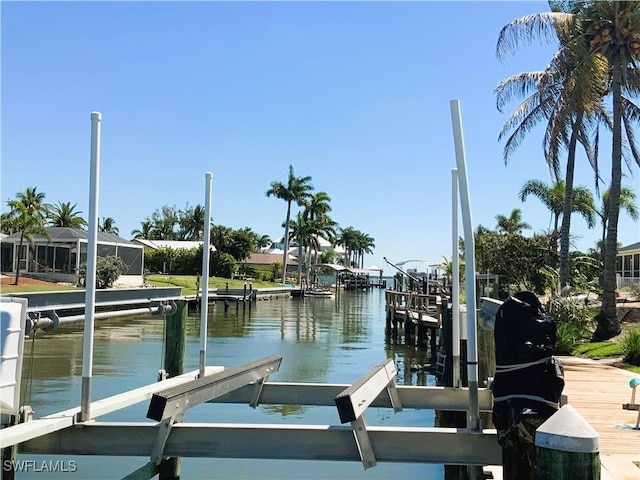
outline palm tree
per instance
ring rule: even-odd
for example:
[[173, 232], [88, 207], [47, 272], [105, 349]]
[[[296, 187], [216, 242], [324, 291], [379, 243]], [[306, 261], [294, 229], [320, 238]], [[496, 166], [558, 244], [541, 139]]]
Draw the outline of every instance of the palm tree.
[[9, 212], [7, 217], [11, 219], [12, 226], [20, 235], [17, 257], [18, 259], [14, 284], [18, 286], [20, 270], [20, 258], [24, 241], [33, 242], [32, 234], [41, 234], [49, 236], [45, 226], [48, 213], [48, 207], [44, 202], [45, 194], [41, 192], [37, 192], [37, 187], [29, 187], [23, 192], [18, 193], [16, 199], [8, 201]]
[[[524, 202], [529, 195], [535, 196], [550, 210], [553, 221], [553, 229], [552, 234], [555, 240], [557, 238], [559, 222], [563, 212], [564, 206], [564, 201], [566, 193], [565, 182], [561, 180], [554, 182], [551, 186], [540, 180], [533, 179], [525, 182], [518, 195], [520, 200]], [[585, 187], [580, 186], [573, 189], [572, 211], [580, 214], [585, 220], [589, 228], [595, 227], [595, 210], [592, 193]]]
[[[636, 203], [636, 195], [630, 188], [622, 186], [620, 194], [620, 208], [626, 211], [630, 218], [636, 221], [640, 218], [640, 211]], [[603, 247], [605, 245], [609, 216], [609, 205], [610, 199], [609, 190], [607, 189], [601, 194], [601, 204], [599, 210], [596, 212], [600, 220], [602, 228], [602, 238], [601, 243]], [[603, 254], [601, 250], [601, 259]]]
[[[298, 212], [295, 220], [290, 220], [290, 236], [298, 242], [298, 285], [301, 285], [302, 265], [305, 265], [307, 274], [307, 283], [309, 280], [309, 271], [311, 252], [313, 250], [319, 251], [320, 247], [318, 237], [319, 235], [318, 222], [304, 217], [303, 213]], [[306, 255], [302, 255], [302, 250], [307, 249]]]
[[574, 40], [588, 50], [591, 56], [603, 59], [607, 63], [610, 82], [607, 87], [612, 96], [613, 109], [611, 181], [609, 191], [607, 230], [604, 253], [602, 306], [594, 339], [607, 339], [620, 333], [620, 327], [616, 312], [616, 301], [615, 297], [616, 283], [617, 228], [621, 204], [623, 143], [629, 147], [637, 164], [640, 157], [635, 146], [631, 121], [640, 118], [640, 110], [624, 96], [625, 92], [636, 95], [640, 89], [636, 67], [640, 58], [640, 3], [632, 1], [592, 1], [581, 3], [575, 2], [575, 11], [579, 19], [580, 29]]
[[266, 192], [266, 197], [274, 196], [285, 201], [287, 205], [287, 210], [284, 225], [285, 225], [284, 242], [283, 262], [282, 283], [285, 284], [289, 243], [289, 231], [291, 212], [291, 206], [294, 201], [299, 206], [303, 206], [311, 196], [311, 192], [314, 188], [310, 183], [312, 179], [310, 176], [300, 177], [295, 177], [293, 166], [290, 165], [288, 177], [286, 185], [278, 181], [273, 181], [270, 188]]
[[87, 226], [87, 223], [85, 219], [81, 217], [81, 211], [76, 211], [77, 204], [70, 205], [72, 204], [69, 202], [60, 202], [59, 200], [58, 204], [53, 206], [48, 213], [49, 225], [53, 227], [58, 227], [81, 228]]
[[179, 234], [180, 238], [184, 240], [203, 240], [205, 221], [205, 208], [199, 204], [194, 207], [190, 207], [179, 214], [180, 233]]
[[517, 208], [513, 209], [508, 217], [500, 214], [496, 216], [497, 225], [497, 229], [507, 234], [508, 235], [521, 234], [523, 229], [529, 229], [532, 227], [527, 223], [522, 221], [522, 214], [520, 209]]
[[598, 179], [597, 162], [597, 146], [593, 150], [588, 135], [588, 128], [590, 124], [608, 120], [602, 104], [606, 79], [606, 68], [599, 58], [589, 56], [584, 49], [566, 47], [571, 44], [576, 18], [572, 13], [563, 11], [564, 4], [556, 6], [552, 2], [552, 8], [556, 11], [524, 16], [511, 22], [500, 32], [497, 49], [498, 55], [503, 57], [524, 41], [528, 42], [536, 36], [559, 41], [560, 48], [544, 71], [525, 73], [510, 77], [503, 81], [496, 90], [499, 109], [515, 96], [526, 98], [506, 122], [500, 136], [505, 135], [509, 130], [514, 129], [505, 146], [505, 162], [526, 134], [541, 120], [548, 120], [543, 143], [545, 158], [550, 167], [554, 180], [559, 178], [559, 153], [563, 148], [567, 148], [567, 161], [560, 236], [560, 278], [562, 286], [568, 284], [568, 270], [571, 212], [573, 212], [573, 184], [576, 148], [578, 143], [582, 144]]
[[111, 233], [115, 235], [119, 235], [119, 228], [115, 226], [115, 220], [111, 217], [103, 217], [102, 223], [98, 225], [100, 231], [106, 233]]
[[336, 245], [342, 246], [345, 251], [343, 263], [346, 266], [353, 266], [351, 258], [352, 254], [355, 254], [357, 246], [358, 231], [354, 228], [350, 226], [341, 229], [339, 233], [336, 241]]
[[153, 227], [152, 223], [149, 219], [145, 219], [147, 220], [141, 222], [141, 226], [140, 229], [135, 229], [131, 231], [131, 235], [132, 235], [134, 239], [142, 238], [143, 239], [150, 239]]
[[272, 242], [270, 236], [265, 234], [266, 235], [256, 235], [256, 247], [259, 251], [261, 248], [268, 247]]
[[360, 268], [364, 268], [364, 255], [373, 253], [373, 249], [375, 248], [375, 239], [369, 235], [362, 232], [358, 232], [357, 242], [357, 249], [359, 261]]

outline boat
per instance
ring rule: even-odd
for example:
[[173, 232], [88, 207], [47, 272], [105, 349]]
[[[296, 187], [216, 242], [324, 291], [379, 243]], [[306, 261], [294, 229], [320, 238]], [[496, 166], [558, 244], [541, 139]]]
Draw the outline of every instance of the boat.
[[305, 296], [314, 297], [332, 298], [334, 296], [331, 290], [325, 289], [311, 288], [306, 290], [304, 294]]

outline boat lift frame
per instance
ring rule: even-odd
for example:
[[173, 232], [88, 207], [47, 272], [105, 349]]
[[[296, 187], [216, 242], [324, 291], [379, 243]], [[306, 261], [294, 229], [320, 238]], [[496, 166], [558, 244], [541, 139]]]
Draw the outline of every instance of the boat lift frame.
[[[145, 456], [152, 460], [138, 469], [136, 478], [152, 478], [157, 472], [155, 462], [164, 457], [192, 457], [360, 461], [365, 469], [375, 466], [378, 461], [422, 463], [490, 465], [501, 465], [501, 452], [494, 429], [475, 432], [462, 428], [369, 426], [363, 421], [367, 407], [390, 408], [399, 413], [403, 408], [416, 408], [465, 411], [468, 407], [468, 391], [464, 388], [395, 386], [396, 367], [392, 359], [384, 360], [352, 385], [273, 382], [267, 381], [270, 374], [278, 369], [282, 357], [270, 356], [234, 368], [208, 367], [208, 376], [198, 378], [198, 371], [169, 379], [93, 403], [90, 408], [94, 417], [149, 399], [149, 416], [158, 422], [77, 422], [78, 408], [4, 429], [0, 442], [2, 447], [19, 443], [19, 453], [58, 455], [84, 455]], [[244, 403], [254, 407], [259, 404], [335, 405], [341, 424], [350, 421], [351, 425], [299, 425], [200, 423], [179, 423], [186, 408], [205, 403]], [[486, 389], [479, 389], [481, 411], [490, 411], [492, 406], [491, 393]]]

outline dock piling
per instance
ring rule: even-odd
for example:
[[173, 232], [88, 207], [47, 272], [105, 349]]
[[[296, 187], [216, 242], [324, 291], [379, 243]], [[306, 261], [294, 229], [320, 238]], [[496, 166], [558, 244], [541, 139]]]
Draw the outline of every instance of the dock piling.
[[[184, 357], [186, 345], [187, 305], [187, 301], [180, 300], [176, 302], [177, 307], [175, 312], [167, 315], [166, 320], [165, 348], [164, 368], [170, 378], [184, 373]], [[180, 457], [171, 457], [163, 460], [158, 467], [159, 480], [180, 480], [181, 462]]]

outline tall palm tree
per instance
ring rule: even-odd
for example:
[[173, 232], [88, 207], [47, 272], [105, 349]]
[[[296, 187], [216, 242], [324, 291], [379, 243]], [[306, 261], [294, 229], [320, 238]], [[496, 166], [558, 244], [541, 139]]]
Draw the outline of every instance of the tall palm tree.
[[[295, 219], [290, 221], [290, 236], [298, 242], [298, 285], [301, 285], [302, 267], [304, 264], [307, 274], [307, 283], [309, 280], [309, 274], [311, 251], [320, 249], [319, 238], [319, 222], [304, 217], [303, 212], [298, 212]], [[306, 248], [306, 255], [302, 255], [302, 251]]]
[[[561, 180], [554, 182], [551, 186], [540, 180], [535, 179], [525, 182], [518, 195], [520, 200], [524, 202], [529, 195], [537, 197], [551, 212], [553, 223], [552, 235], [557, 240], [559, 221], [562, 216], [564, 207], [564, 201], [566, 193], [565, 182]], [[595, 209], [592, 193], [585, 187], [579, 186], [573, 188], [572, 212], [579, 213], [585, 220], [589, 228], [595, 227]]]
[[60, 202], [59, 200], [58, 204], [50, 208], [48, 213], [49, 225], [54, 227], [58, 227], [81, 228], [87, 226], [86, 220], [81, 216], [82, 212], [80, 211], [76, 211], [77, 204], [70, 205], [72, 204], [69, 202]]
[[282, 283], [285, 284], [289, 243], [289, 230], [291, 215], [291, 206], [294, 201], [299, 206], [303, 206], [309, 199], [314, 188], [311, 183], [312, 177], [308, 176], [302, 177], [295, 177], [293, 166], [289, 165], [289, 172], [286, 184], [278, 181], [273, 181], [270, 188], [266, 192], [267, 197], [274, 196], [285, 201], [287, 205], [287, 209], [285, 222], [283, 262]]
[[305, 204], [303, 214], [305, 218], [313, 220], [324, 217], [328, 217], [328, 213], [332, 210], [330, 205], [331, 199], [326, 192], [321, 191], [311, 195]]
[[606, 339], [616, 335], [621, 331], [616, 312], [616, 275], [615, 266], [617, 251], [617, 234], [621, 197], [623, 142], [629, 147], [637, 164], [640, 157], [635, 145], [631, 123], [640, 117], [640, 110], [626, 98], [625, 93], [633, 95], [640, 91], [637, 68], [640, 57], [640, 3], [633, 1], [590, 1], [582, 3], [575, 2], [575, 11], [579, 19], [580, 30], [574, 41], [588, 49], [591, 56], [604, 59], [608, 66], [609, 79], [608, 90], [612, 97], [613, 110], [611, 180], [609, 191], [607, 231], [604, 252], [602, 308], [598, 318], [598, 324], [594, 337], [598, 339]]
[[373, 249], [375, 248], [375, 239], [369, 235], [362, 232], [358, 232], [357, 243], [359, 263], [360, 268], [364, 268], [364, 255], [373, 253]]
[[117, 235], [119, 234], [119, 228], [115, 226], [115, 220], [111, 217], [103, 217], [102, 222], [102, 223], [98, 225], [99, 229], [99, 231], [106, 233], [111, 233]]
[[[620, 192], [620, 209], [625, 210], [629, 217], [636, 221], [640, 218], [640, 211], [636, 203], [636, 194], [630, 188], [623, 186]], [[601, 243], [603, 248], [605, 244], [609, 218], [609, 207], [610, 199], [609, 190], [607, 189], [601, 194], [601, 202], [599, 210], [596, 212], [600, 220], [602, 228], [602, 238]], [[603, 253], [601, 250], [601, 258]]]
[[527, 223], [522, 221], [522, 213], [520, 209], [514, 208], [508, 217], [500, 214], [496, 216], [497, 225], [497, 229], [507, 234], [508, 235], [521, 234], [523, 229], [529, 229], [532, 227]]
[[8, 201], [9, 212], [8, 216], [11, 220], [13, 227], [16, 231], [20, 233], [20, 238], [17, 255], [18, 259], [14, 284], [17, 285], [19, 281], [20, 269], [20, 263], [23, 245], [25, 241], [32, 243], [32, 234], [39, 234], [48, 235], [45, 225], [48, 214], [48, 205], [44, 203], [45, 195], [43, 192], [37, 192], [37, 187], [28, 187], [25, 191], [17, 194], [16, 199]]
[[599, 58], [589, 56], [585, 49], [566, 48], [572, 41], [572, 33], [575, 29], [576, 16], [562, 9], [567, 6], [552, 4], [553, 11], [524, 16], [511, 22], [503, 28], [499, 36], [497, 50], [498, 56], [504, 57], [523, 42], [529, 42], [536, 37], [557, 40], [560, 48], [544, 71], [525, 73], [510, 77], [503, 81], [496, 90], [499, 109], [514, 97], [526, 97], [508, 120], [500, 135], [504, 136], [509, 130], [514, 129], [505, 146], [505, 161], [527, 133], [540, 121], [547, 120], [547, 125], [543, 142], [545, 158], [550, 167], [554, 179], [559, 179], [559, 152], [566, 148], [567, 156], [562, 222], [560, 233], [560, 278], [562, 286], [568, 284], [568, 270], [571, 212], [573, 212], [573, 183], [577, 143], [582, 144], [598, 179], [597, 162], [597, 148], [592, 148], [588, 134], [590, 124], [608, 120], [602, 104], [606, 79], [606, 68]]
[[358, 232], [354, 227], [348, 226], [349, 227], [342, 228], [339, 233], [336, 241], [336, 245], [342, 246], [345, 251], [343, 263], [346, 266], [354, 266], [351, 257], [355, 254], [357, 247]]

